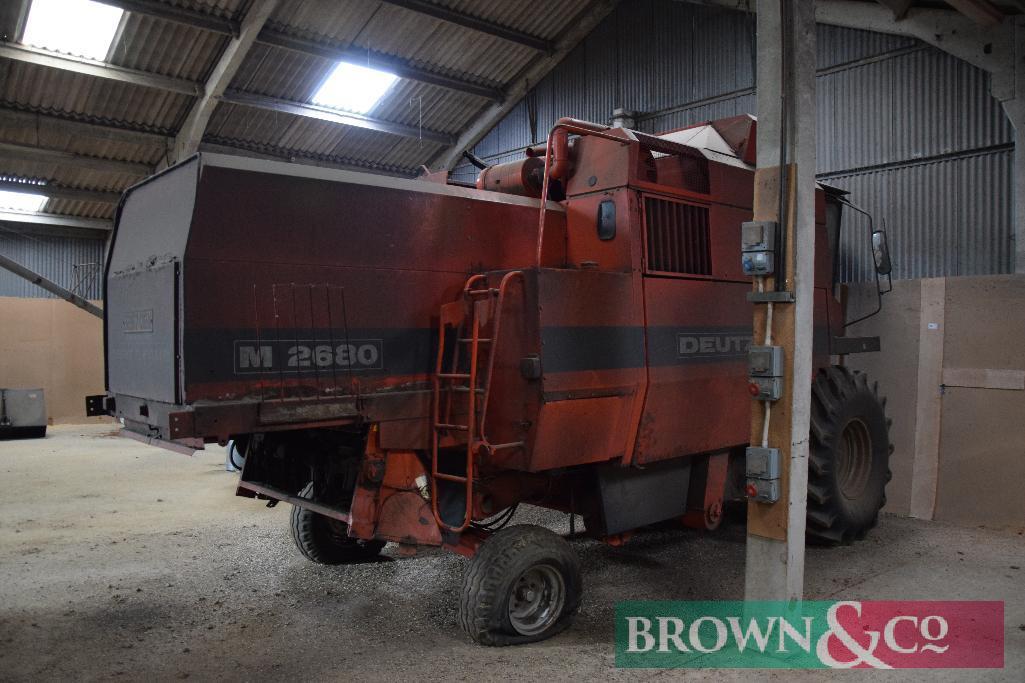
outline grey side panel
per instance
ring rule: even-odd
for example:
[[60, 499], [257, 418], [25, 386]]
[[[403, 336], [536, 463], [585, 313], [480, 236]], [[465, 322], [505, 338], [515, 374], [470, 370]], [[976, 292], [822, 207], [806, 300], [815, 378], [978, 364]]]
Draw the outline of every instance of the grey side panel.
[[177, 261], [154, 266], [149, 269], [111, 275], [108, 281], [108, 300], [106, 312], [109, 391], [113, 393], [172, 403], [176, 403], [177, 375], [177, 316], [176, 305], [179, 282]]
[[163, 262], [183, 258], [193, 214], [201, 160], [197, 157], [129, 190], [119, 217], [109, 269], [111, 276], [155, 262]]
[[686, 511], [691, 465], [690, 459], [674, 459], [642, 468], [623, 468], [617, 464], [602, 465], [596, 470], [605, 535], [612, 535], [683, 515]]
[[144, 182], [128, 191], [119, 215], [108, 269], [105, 318], [108, 391], [117, 394], [170, 403], [178, 403], [179, 385], [178, 349], [180, 341], [178, 304], [180, 295], [181, 269], [191, 226], [201, 165], [197, 156]]

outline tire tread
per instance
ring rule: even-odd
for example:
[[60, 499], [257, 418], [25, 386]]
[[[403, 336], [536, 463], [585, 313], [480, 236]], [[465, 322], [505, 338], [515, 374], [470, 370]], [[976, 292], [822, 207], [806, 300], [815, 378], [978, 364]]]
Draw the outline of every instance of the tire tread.
[[[854, 372], [845, 367], [831, 366], [819, 371], [812, 385], [811, 418], [806, 535], [809, 541], [830, 545], [834, 545], [859, 540], [878, 523], [878, 512], [885, 503], [885, 485], [893, 477], [889, 465], [889, 454], [894, 451], [889, 439], [890, 420], [885, 416], [885, 400], [878, 395], [878, 383], [869, 384], [866, 373]], [[886, 447], [878, 450], [873, 442], [873, 457], [885, 458], [880, 483], [870, 479], [869, 486], [876, 486], [865, 494], [876, 496], [879, 502], [870, 519], [861, 523], [855, 522], [845, 510], [833, 477], [833, 464], [843, 425], [856, 404], [875, 414], [863, 418], [876, 424], [876, 429], [868, 426], [874, 442], [881, 432], [886, 441]]]
[[[488, 646], [504, 646], [539, 641], [550, 637], [567, 628], [579, 607], [582, 584], [578, 560], [573, 550], [566, 541], [548, 529], [531, 525], [517, 525], [500, 531], [484, 542], [467, 567], [461, 589], [458, 618], [462, 628], [477, 643]], [[505, 585], [513, 580], [517, 565], [534, 559], [538, 561], [551, 560], [567, 568], [565, 605], [561, 616], [548, 630], [534, 636], [524, 636], [511, 633], [505, 622], [505, 610], [508, 599]]]

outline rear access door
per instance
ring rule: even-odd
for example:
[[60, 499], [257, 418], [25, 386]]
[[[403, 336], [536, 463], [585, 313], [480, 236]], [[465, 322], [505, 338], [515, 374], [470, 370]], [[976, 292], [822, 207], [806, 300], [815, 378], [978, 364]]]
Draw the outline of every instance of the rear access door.
[[[132, 397], [145, 401], [172, 404], [181, 403], [180, 315], [182, 263], [191, 224], [200, 164], [198, 158], [194, 158], [129, 190], [120, 209], [107, 274], [105, 331], [107, 390], [118, 396], [119, 413], [125, 402], [120, 397]], [[143, 414], [128, 416], [143, 422], [148, 415]]]

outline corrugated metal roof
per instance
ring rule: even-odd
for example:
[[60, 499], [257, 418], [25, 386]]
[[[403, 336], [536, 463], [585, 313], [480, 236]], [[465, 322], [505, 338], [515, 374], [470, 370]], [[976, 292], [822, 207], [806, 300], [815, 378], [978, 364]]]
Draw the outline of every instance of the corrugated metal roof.
[[6, 106], [75, 115], [82, 114], [91, 118], [120, 120], [151, 127], [175, 130], [184, 118], [193, 100], [190, 96], [26, 63], [0, 59], [0, 101]]
[[256, 93], [294, 101], [307, 102], [330, 73], [335, 63], [328, 59], [262, 44], [255, 44], [233, 80], [232, 87], [243, 91]]
[[135, 13], [127, 13], [121, 37], [109, 54], [111, 63], [121, 66], [197, 82], [204, 81], [229, 41], [229, 37], [182, 24]]
[[27, 127], [1, 127], [0, 132], [0, 141], [28, 146], [36, 146], [60, 152], [69, 152], [100, 159], [116, 160], [154, 165], [162, 158], [162, 150], [153, 144], [138, 144], [125, 141], [105, 140], [77, 135], [50, 127], [31, 128]]
[[109, 219], [113, 217], [115, 207], [111, 204], [100, 202], [60, 199], [49, 199], [47, 203], [43, 208], [43, 212], [92, 218]]
[[[904, 38], [819, 26], [817, 47], [819, 171], [856, 191], [862, 201], [881, 210], [894, 232], [896, 268], [901, 276], [1003, 272], [1010, 262], [1010, 126], [989, 91], [987, 75], [969, 65]], [[626, 0], [476, 146], [475, 153], [496, 162], [520, 157], [524, 146], [542, 141], [556, 118], [566, 115], [607, 123], [614, 107], [640, 111], [639, 129], [655, 132], [754, 110], [753, 15], [669, 0]], [[523, 45], [375, 0], [289, 0], [280, 4], [267, 25], [275, 31], [342, 49], [353, 47], [396, 58], [426, 71], [501, 90], [539, 54]], [[276, 157], [409, 173], [442, 151], [438, 143], [221, 102], [208, 125], [206, 140]], [[0, 107], [173, 135], [180, 128], [196, 98], [0, 58]], [[225, 35], [150, 16], [128, 14], [111, 58], [114, 64], [197, 83], [207, 79], [229, 40]], [[402, 78], [370, 115], [401, 124], [456, 136], [490, 103], [483, 97]], [[234, 90], [307, 103], [334, 65], [332, 60], [258, 43], [249, 51], [231, 85]], [[528, 0], [431, 0], [438, 5], [547, 40], [555, 40], [591, 0], [539, 3]], [[156, 165], [165, 153], [163, 141], [132, 143], [27, 129], [0, 130], [0, 141], [102, 158]], [[0, 174], [39, 178], [70, 187], [118, 192], [138, 179], [131, 174], [74, 168], [58, 163], [0, 159]], [[162, 0], [165, 4], [235, 20], [241, 19], [252, 0]], [[51, 199], [45, 210], [87, 217], [110, 217], [112, 204]], [[0, 2], [0, 35], [13, 33], [22, 0]], [[848, 278], [862, 278], [867, 261], [844, 263]], [[464, 164], [455, 177], [472, 181], [477, 171]]]
[[273, 26], [286, 29], [290, 33], [318, 38], [323, 42], [332, 42], [342, 44], [352, 43], [362, 32], [367, 24], [380, 8], [380, 3], [370, 0], [339, 0], [332, 2], [320, 2], [316, 0], [293, 0], [279, 4], [269, 23]]
[[[279, 4], [267, 25], [270, 30], [340, 48], [366, 48], [434, 74], [501, 90], [540, 54], [536, 50], [499, 37], [377, 0], [290, 0]], [[207, 129], [209, 140], [262, 154], [409, 173], [442, 151], [441, 144], [223, 102], [217, 107]], [[107, 125], [160, 132], [172, 136], [183, 125], [196, 97], [0, 58], [0, 107]], [[200, 84], [208, 78], [231, 37], [153, 15], [128, 12], [109, 55], [111, 64]], [[490, 103], [482, 96], [401, 78], [369, 115], [406, 126], [456, 136]], [[306, 104], [335, 65], [335, 61], [257, 42], [249, 51], [230, 85], [235, 90]], [[547, 40], [555, 39], [592, 0], [566, 0], [540, 7], [528, 0], [437, 0], [440, 6]], [[160, 140], [147, 144], [135, 144], [64, 134], [34, 134], [25, 128], [0, 132], [0, 140], [98, 158], [158, 165], [167, 149]], [[51, 162], [27, 162], [2, 160], [0, 173], [38, 177], [75, 188], [119, 191], [138, 179], [130, 175], [74, 168]], [[161, 0], [165, 5], [237, 21], [243, 18], [251, 0]], [[62, 200], [49, 202], [46, 210], [81, 216], [109, 216], [110, 205]], [[0, 3], [0, 34], [13, 36], [23, 0]]]
[[231, 18], [237, 17], [242, 9], [249, 4], [252, 0], [163, 0], [165, 4], [182, 8], [201, 11], [205, 13], [220, 17]]
[[439, 144], [399, 136], [275, 112], [222, 103], [216, 110], [208, 128], [210, 139], [222, 143], [245, 143], [245, 148], [286, 157], [311, 158], [343, 164], [349, 164], [371, 169], [378, 168], [392, 172], [408, 171], [436, 154], [442, 148]]
[[535, 36], [550, 40], [555, 39], [561, 32], [564, 26], [587, 6], [587, 0], [564, 0], [560, 2], [537, 3], [502, 0], [434, 0], [437, 4], [465, 14], [492, 21], [498, 24]]
[[537, 53], [533, 50], [504, 40], [390, 5], [384, 4], [355, 40], [355, 45], [413, 60], [441, 73], [459, 74], [477, 82], [492, 84], [506, 83]]

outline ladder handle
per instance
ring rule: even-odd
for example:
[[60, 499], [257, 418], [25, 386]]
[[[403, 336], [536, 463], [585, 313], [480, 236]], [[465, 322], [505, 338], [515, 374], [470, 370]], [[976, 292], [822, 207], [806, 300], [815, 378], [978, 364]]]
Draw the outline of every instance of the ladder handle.
[[[488, 442], [485, 432], [486, 419], [489, 405], [491, 381], [493, 376], [494, 364], [498, 345], [496, 341], [491, 348], [485, 373], [485, 391], [480, 412], [480, 439], [486, 446]], [[492, 339], [499, 340], [503, 306], [509, 285], [515, 278], [524, 278], [523, 271], [510, 271], [503, 276], [498, 288], [499, 293], [497, 298], [493, 326]]]
[[482, 274], [476, 274], [468, 279], [464, 285], [463, 291], [466, 293], [473, 291], [474, 285], [478, 282], [482, 281], [486, 281], [486, 275]]

